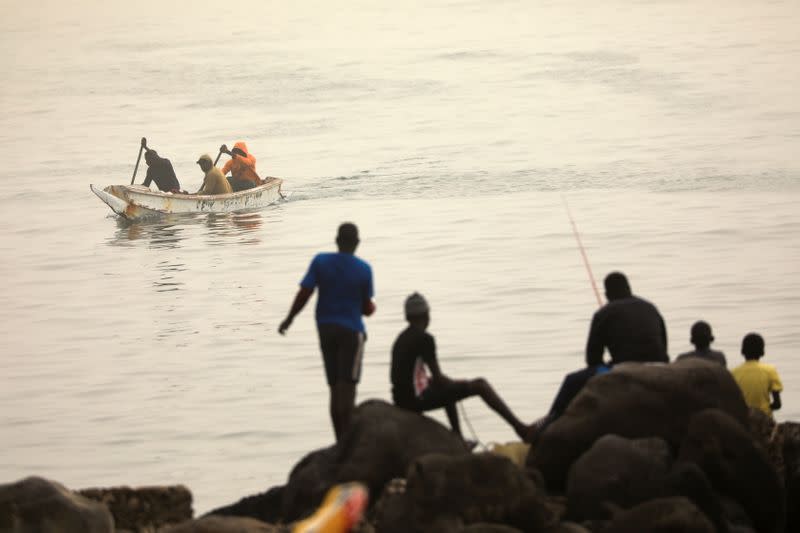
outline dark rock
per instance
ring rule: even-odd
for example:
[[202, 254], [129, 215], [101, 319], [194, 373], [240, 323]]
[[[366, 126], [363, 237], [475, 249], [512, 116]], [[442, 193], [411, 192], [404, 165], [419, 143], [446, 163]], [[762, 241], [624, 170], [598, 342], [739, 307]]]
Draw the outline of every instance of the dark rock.
[[576, 461], [569, 470], [566, 493], [568, 501], [567, 517], [577, 521], [611, 518], [606, 503], [611, 502], [625, 508], [631, 507], [661, 494], [672, 459], [668, 445], [663, 439], [655, 438], [631, 440], [614, 435], [605, 435], [596, 441], [593, 446]]
[[749, 408], [750, 433], [756, 443], [766, 451], [770, 461], [777, 473], [780, 479], [784, 479], [783, 435], [774, 419], [759, 409], [753, 408]]
[[384, 485], [395, 477], [403, 477], [414, 459], [428, 453], [439, 453], [449, 455], [467, 455], [468, 450], [461, 439], [436, 421], [413, 412], [397, 408], [381, 400], [369, 400], [359, 405], [355, 411], [350, 427], [340, 442], [334, 446], [308, 454], [292, 471], [283, 492], [282, 519], [287, 522], [299, 519], [309, 514], [318, 506], [327, 490], [334, 484], [351, 481], [359, 481], [367, 486], [371, 495], [379, 494]]
[[723, 507], [720, 497], [714, 489], [706, 474], [695, 463], [676, 461], [665, 479], [662, 497], [682, 496], [687, 498], [701, 510], [715, 526], [717, 533], [729, 533], [728, 516]]
[[58, 533], [113, 533], [115, 528], [111, 513], [105, 506], [68, 490], [61, 484], [38, 477], [29, 477], [13, 483], [0, 485], [0, 531], [7, 533], [24, 533], [35, 532]]
[[680, 497], [654, 499], [620, 513], [603, 529], [601, 533], [716, 533], [714, 526], [702, 512], [688, 499]]
[[786, 532], [800, 532], [800, 423], [786, 422], [779, 425], [779, 432], [782, 437], [783, 445], [782, 453], [784, 469], [787, 509], [787, 517]]
[[725, 520], [726, 528], [729, 533], [745, 531], [754, 531], [752, 521], [742, 505], [737, 501], [727, 496], [722, 495], [719, 499]]
[[311, 513], [321, 502], [328, 489], [338, 481], [337, 472], [340, 456], [338, 447], [334, 446], [314, 451], [303, 457], [299, 463], [295, 465], [291, 471], [287, 482], [282, 491], [280, 513], [283, 521], [288, 522], [300, 519]]
[[246, 517], [222, 516], [205, 516], [199, 519], [187, 521], [180, 524], [159, 529], [157, 533], [289, 533], [290, 529], [285, 526], [279, 526], [271, 525], [255, 519]]
[[743, 506], [757, 530], [763, 533], [782, 532], [785, 524], [784, 493], [782, 484], [764, 449], [756, 444], [746, 427], [719, 409], [709, 409], [698, 413], [692, 417], [680, 448], [679, 460], [696, 463], [706, 474], [717, 492], [729, 495]]
[[545, 494], [509, 459], [488, 453], [453, 456], [430, 454], [417, 459], [409, 468], [406, 490], [407, 508], [410, 512], [406, 521], [415, 531], [432, 531], [435, 521], [449, 518], [468, 524], [483, 522], [509, 525], [524, 531], [540, 531], [554, 525], [557, 521], [554, 512], [548, 507]]
[[592, 378], [569, 406], [563, 416], [548, 426], [528, 456], [526, 465], [537, 468], [542, 472], [549, 488], [556, 491], [563, 491], [568, 469], [599, 437], [611, 433], [632, 439], [651, 437], [661, 437], [674, 449], [680, 444], [692, 414], [707, 408], [719, 408], [746, 427], [748, 412], [740, 390], [728, 371], [720, 365], [697, 358], [688, 358], [669, 365], [626, 363], [615, 366], [613, 371]]
[[272, 488], [265, 492], [243, 498], [231, 505], [215, 509], [205, 514], [204, 516], [218, 515], [221, 516], [237, 516], [250, 517], [268, 523], [275, 523], [281, 521], [282, 511], [283, 485]]
[[579, 524], [572, 522], [562, 522], [553, 528], [546, 531], [546, 533], [590, 533], [590, 530], [583, 526]]
[[192, 493], [184, 486], [159, 486], [132, 488], [128, 487], [96, 488], [83, 489], [76, 492], [87, 498], [104, 504], [110, 511], [114, 518], [116, 528], [135, 531], [167, 525], [180, 523], [193, 517], [192, 503]]
[[500, 524], [482, 523], [475, 523], [477, 524], [472, 524], [461, 529], [461, 533], [522, 533], [520, 530], [512, 527]]

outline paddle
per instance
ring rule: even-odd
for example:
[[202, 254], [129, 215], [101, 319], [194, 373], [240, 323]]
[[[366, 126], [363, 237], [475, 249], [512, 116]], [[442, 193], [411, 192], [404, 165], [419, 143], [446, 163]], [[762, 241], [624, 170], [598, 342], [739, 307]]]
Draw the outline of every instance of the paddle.
[[217, 156], [214, 162], [214, 166], [216, 166], [220, 158], [223, 153], [230, 153], [227, 148], [227, 147], [224, 143], [220, 148]]
[[135, 179], [138, 168], [139, 163], [141, 158], [142, 152], [146, 147], [146, 138], [142, 137], [139, 151], [136, 163], [131, 182], [131, 186], [132, 184], [133, 186]]

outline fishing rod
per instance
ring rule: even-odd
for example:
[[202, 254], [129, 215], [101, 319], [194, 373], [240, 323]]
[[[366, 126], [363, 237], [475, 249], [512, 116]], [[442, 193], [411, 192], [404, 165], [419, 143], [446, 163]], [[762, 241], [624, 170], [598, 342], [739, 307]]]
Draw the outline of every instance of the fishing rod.
[[[588, 276], [599, 307], [603, 307], [603, 302], [600, 294], [584, 247], [570, 208], [568, 203], [564, 194], [562, 192], [561, 197], [567, 212], [568, 217]], [[478, 438], [471, 424], [462, 401], [457, 402], [463, 417], [474, 439], [479, 446], [487, 451], [487, 447]]]
[[567, 212], [570, 223], [580, 251], [587, 274], [591, 283], [592, 288], [597, 300], [599, 308], [603, 306], [603, 302], [597, 287], [596, 282], [583, 245], [568, 203], [564, 194], [560, 194]]

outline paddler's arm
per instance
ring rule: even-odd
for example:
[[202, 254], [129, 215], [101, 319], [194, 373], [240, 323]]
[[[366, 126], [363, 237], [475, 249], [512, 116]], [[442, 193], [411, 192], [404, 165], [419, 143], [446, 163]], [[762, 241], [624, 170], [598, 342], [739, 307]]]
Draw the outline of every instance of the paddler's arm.
[[295, 316], [301, 311], [308, 301], [313, 293], [314, 289], [312, 289], [301, 287], [297, 293], [293, 303], [287, 316], [280, 325], [278, 330], [281, 335], [284, 335], [291, 325]]

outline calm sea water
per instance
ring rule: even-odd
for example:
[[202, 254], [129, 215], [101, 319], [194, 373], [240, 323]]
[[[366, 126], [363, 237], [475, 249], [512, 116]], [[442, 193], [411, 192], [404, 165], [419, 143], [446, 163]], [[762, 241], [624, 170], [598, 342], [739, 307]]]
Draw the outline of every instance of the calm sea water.
[[[0, 183], [0, 276], [6, 281], [0, 292], [0, 433], [0, 483], [37, 473], [74, 487], [187, 483], [200, 513], [282, 482], [304, 452], [332, 443], [326, 390], [310, 305], [284, 338], [275, 333], [313, 253], [332, 249], [336, 225], [350, 219], [362, 228], [360, 254], [374, 266], [378, 312], [367, 320], [369, 338], [359, 398], [389, 398], [388, 370], [390, 345], [403, 326], [402, 301], [414, 289], [428, 296], [443, 369], [453, 377], [486, 377], [521, 417], [532, 421], [545, 412], [563, 373], [580, 366], [589, 320], [597, 305], [564, 205], [568, 202], [598, 283], [614, 268], [627, 272], [635, 292], [658, 305], [668, 324], [672, 356], [689, 349], [689, 328], [696, 319], [708, 320], [731, 365], [739, 364], [739, 340], [750, 330], [765, 335], [768, 361], [776, 365], [786, 386], [779, 420], [800, 419], [800, 288], [799, 284], [800, 104], [795, 94], [800, 81], [800, 12], [796, 2], [635, 0], [534, 2], [244, 2], [223, 9], [182, 2], [111, 3], [85, 0], [77, 3], [29, 2], [1, 21], [0, 150], [8, 175]], [[173, 163], [186, 190], [200, 187], [196, 156], [243, 138], [258, 158], [260, 173], [285, 177], [290, 200], [253, 215], [178, 217], [130, 225], [115, 218], [87, 187], [130, 181], [141, 135]], [[484, 442], [513, 440], [513, 432], [476, 399], [464, 405], [477, 436]]]

